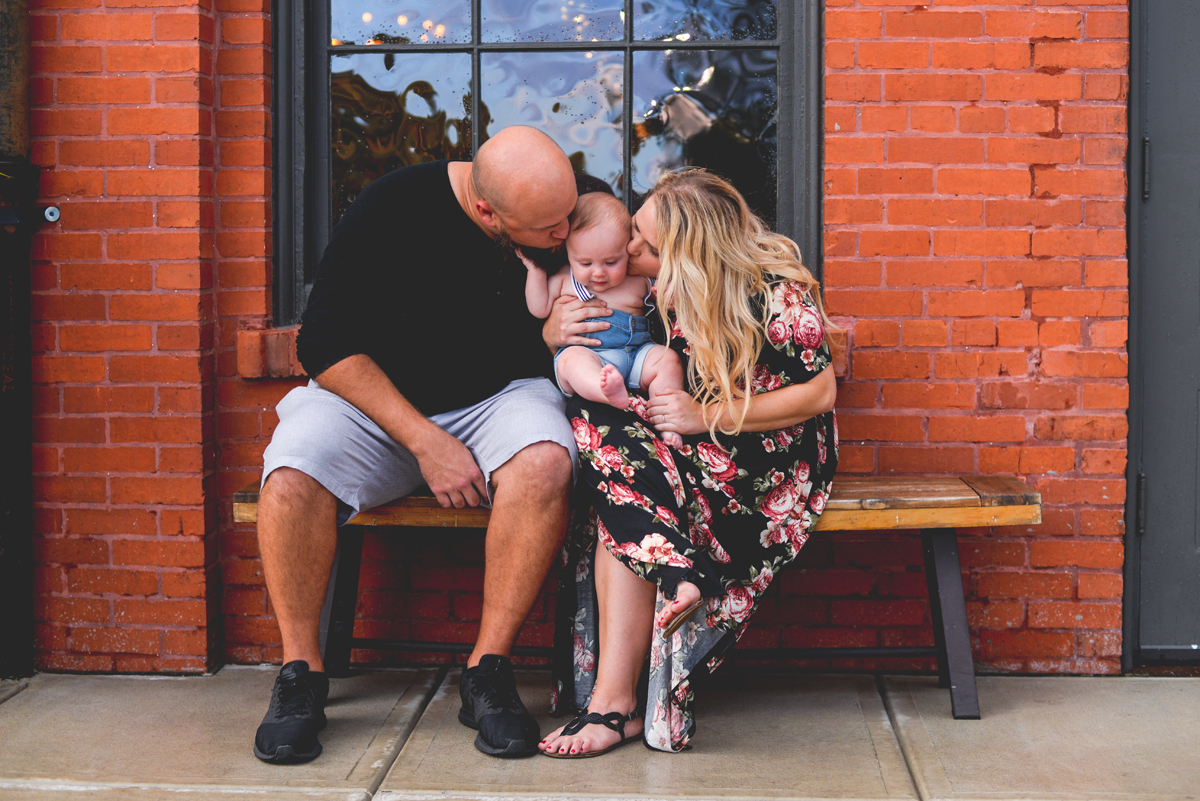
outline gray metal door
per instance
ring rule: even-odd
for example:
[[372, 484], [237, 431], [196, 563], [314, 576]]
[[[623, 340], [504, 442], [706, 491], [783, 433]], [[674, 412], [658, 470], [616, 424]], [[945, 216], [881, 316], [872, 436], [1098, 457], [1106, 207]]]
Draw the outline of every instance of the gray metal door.
[[1134, 535], [1140, 599], [1137, 630], [1139, 663], [1200, 662], [1200, 441], [1197, 430], [1200, 419], [1200, 5], [1194, 0], [1142, 0], [1138, 62], [1134, 66], [1137, 95], [1134, 147], [1140, 149], [1143, 180], [1130, 186], [1138, 217], [1136, 227], [1138, 319], [1141, 385], [1133, 389], [1140, 392], [1141, 468], [1144, 475], [1137, 490], [1143, 498]]

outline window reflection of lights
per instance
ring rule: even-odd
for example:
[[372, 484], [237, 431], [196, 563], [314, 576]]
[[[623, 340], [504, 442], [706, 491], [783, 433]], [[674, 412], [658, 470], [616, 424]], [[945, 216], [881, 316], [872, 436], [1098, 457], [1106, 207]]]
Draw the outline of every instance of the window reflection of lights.
[[373, 16], [370, 12], [366, 12], [362, 14], [362, 22], [367, 23], [372, 22]]
[[584, 20], [584, 15], [580, 14], [581, 15], [576, 15], [573, 19], [574, 22], [578, 23], [582, 23]]
[[397, 16], [397, 21], [399, 25], [407, 25], [408, 21], [408, 17], [404, 15]]
[[429, 40], [428, 34], [422, 33], [420, 36], [420, 41], [424, 42], [428, 42]]
[[430, 20], [426, 20], [422, 23], [422, 27], [426, 30], [429, 30], [433, 28], [433, 22]]
[[715, 65], [711, 65], [705, 69], [696, 84], [696, 89], [705, 86], [711, 79], [715, 71]]
[[585, 54], [585, 58], [590, 59], [594, 57], [594, 55], [592, 52], [588, 52], [586, 53]]
[[435, 37], [443, 37], [445, 34], [445, 24], [438, 24], [434, 30]]
[[334, 46], [338, 46], [343, 44], [342, 40], [336, 39], [338, 38], [334, 38], [332, 39], [331, 40], [331, 45]]
[[382, 44], [381, 40], [376, 39], [372, 38], [365, 41], [364, 44], [367, 45], [377, 45]]
[[675, 36], [675, 39], [679, 41], [689, 41], [691, 38], [691, 33], [680, 33]]
[[625, 18], [625, 13], [623, 10], [618, 13], [622, 22], [624, 22]]

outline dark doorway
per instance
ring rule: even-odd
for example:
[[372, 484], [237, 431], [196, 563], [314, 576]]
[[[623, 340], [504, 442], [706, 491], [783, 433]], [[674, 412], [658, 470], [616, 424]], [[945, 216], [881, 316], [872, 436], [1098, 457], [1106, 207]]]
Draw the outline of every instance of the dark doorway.
[[1128, 566], [1126, 666], [1200, 662], [1200, 333], [1200, 7], [1194, 0], [1142, 0], [1133, 4], [1132, 51], [1130, 230], [1133, 296], [1131, 353], [1135, 367], [1131, 383], [1132, 426]]

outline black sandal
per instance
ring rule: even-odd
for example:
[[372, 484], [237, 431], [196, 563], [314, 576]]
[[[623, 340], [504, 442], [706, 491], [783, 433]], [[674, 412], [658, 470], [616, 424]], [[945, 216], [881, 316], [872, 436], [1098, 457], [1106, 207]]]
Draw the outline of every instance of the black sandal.
[[587, 724], [600, 724], [619, 734], [621, 739], [612, 745], [599, 751], [591, 751], [580, 753], [554, 753], [547, 751], [542, 751], [543, 755], [553, 758], [566, 759], [574, 759], [595, 757], [603, 755], [620, 746], [634, 741], [638, 736], [629, 737], [625, 736], [625, 723], [636, 720], [639, 716], [636, 710], [626, 715], [615, 712], [610, 712], [605, 714], [595, 713], [589, 713], [586, 709], [561, 729], [560, 736], [572, 736], [579, 733]]

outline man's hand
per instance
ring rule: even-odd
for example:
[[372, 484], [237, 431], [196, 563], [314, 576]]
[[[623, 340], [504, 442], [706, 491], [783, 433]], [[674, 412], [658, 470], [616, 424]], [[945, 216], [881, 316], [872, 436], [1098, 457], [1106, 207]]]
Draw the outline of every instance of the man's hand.
[[552, 306], [550, 314], [543, 328], [543, 339], [553, 353], [569, 345], [600, 346], [600, 340], [584, 337], [588, 333], [604, 330], [610, 327], [608, 322], [583, 322], [589, 318], [610, 316], [612, 312], [602, 300], [594, 298], [585, 303], [576, 298], [561, 295]]
[[485, 479], [468, 448], [457, 439], [435, 425], [430, 425], [428, 430], [421, 434], [412, 451], [418, 462], [422, 476], [442, 507], [449, 508], [477, 507], [488, 498]]

